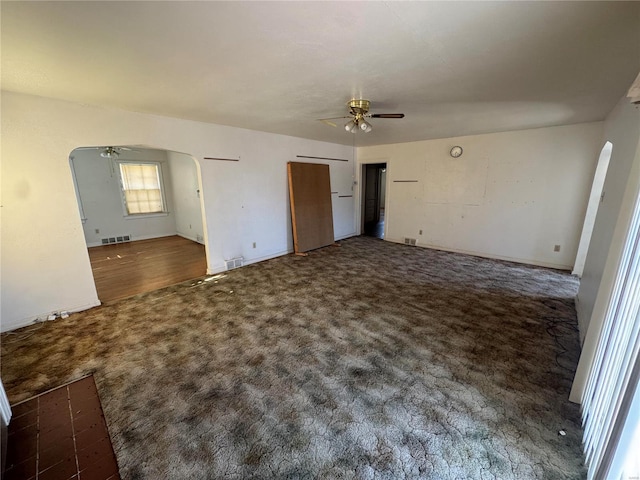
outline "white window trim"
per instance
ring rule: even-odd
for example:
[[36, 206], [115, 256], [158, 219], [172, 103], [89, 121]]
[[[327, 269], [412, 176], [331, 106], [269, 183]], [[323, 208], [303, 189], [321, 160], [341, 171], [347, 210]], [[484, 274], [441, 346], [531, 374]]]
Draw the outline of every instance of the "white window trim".
[[[123, 215], [125, 219], [130, 220], [135, 219], [168, 216], [169, 212], [166, 200], [165, 189], [162, 167], [162, 162], [138, 160], [116, 160], [117, 166], [121, 201], [123, 209]], [[120, 164], [145, 165], [155, 165], [157, 168], [159, 178], [160, 190], [163, 207], [163, 212], [141, 213], [130, 214], [128, 211], [125, 194], [124, 183], [122, 177], [122, 173], [120, 168]]]
[[[132, 214], [125, 213], [124, 218], [126, 220], [133, 220], [141, 218], [164, 217], [168, 216], [170, 212], [166, 211], [163, 211], [165, 212], [144, 213], [140, 213]], [[125, 206], [125, 211], [126, 209], [126, 204]]]

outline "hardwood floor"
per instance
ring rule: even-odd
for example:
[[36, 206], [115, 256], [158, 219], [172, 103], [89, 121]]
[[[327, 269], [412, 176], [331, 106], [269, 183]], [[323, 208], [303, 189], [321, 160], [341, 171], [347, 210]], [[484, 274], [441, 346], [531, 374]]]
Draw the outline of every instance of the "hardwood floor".
[[172, 236], [89, 248], [89, 254], [99, 299], [103, 303], [154, 290], [177, 283], [202, 276], [206, 274], [206, 258], [204, 245], [177, 236]]

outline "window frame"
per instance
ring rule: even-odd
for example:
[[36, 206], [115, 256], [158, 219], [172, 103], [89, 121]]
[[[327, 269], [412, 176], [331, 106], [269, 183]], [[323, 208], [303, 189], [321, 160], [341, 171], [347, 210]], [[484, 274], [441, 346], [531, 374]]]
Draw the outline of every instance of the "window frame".
[[[162, 162], [145, 160], [116, 160], [117, 165], [120, 194], [121, 201], [123, 209], [123, 214], [125, 219], [133, 219], [137, 218], [166, 216], [169, 214], [165, 192], [165, 187], [162, 168]], [[128, 209], [121, 166], [122, 164], [135, 165], [151, 165], [155, 166], [157, 171], [160, 191], [160, 195], [162, 203], [162, 211], [141, 213], [130, 213]]]

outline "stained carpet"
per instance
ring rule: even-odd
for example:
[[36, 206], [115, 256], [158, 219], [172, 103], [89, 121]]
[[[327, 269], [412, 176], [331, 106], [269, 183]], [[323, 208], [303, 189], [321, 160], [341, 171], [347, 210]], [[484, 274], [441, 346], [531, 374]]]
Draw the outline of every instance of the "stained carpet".
[[567, 400], [579, 352], [574, 302], [578, 281], [564, 272], [400, 245], [360, 236], [303, 257], [287, 256], [234, 270], [213, 281], [187, 282], [2, 336], [2, 378], [12, 403], [93, 372], [123, 479], [283, 478], [362, 479], [584, 479], [579, 408]]

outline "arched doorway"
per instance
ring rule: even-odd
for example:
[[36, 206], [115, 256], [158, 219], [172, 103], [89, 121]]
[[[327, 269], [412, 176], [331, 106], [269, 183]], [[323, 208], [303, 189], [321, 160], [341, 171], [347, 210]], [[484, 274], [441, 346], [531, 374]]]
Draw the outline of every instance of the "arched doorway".
[[603, 201], [604, 197], [603, 187], [610, 160], [612, 154], [613, 144], [607, 140], [601, 151], [595, 173], [584, 222], [581, 236], [572, 274], [581, 277], [583, 272], [585, 263], [599, 205]]
[[194, 158], [186, 154], [159, 149], [130, 146], [103, 146], [99, 147], [79, 147], [70, 153], [70, 162], [83, 229], [98, 295], [101, 302], [109, 302], [205, 275], [207, 266], [205, 243], [203, 206], [201, 199], [199, 172]]

